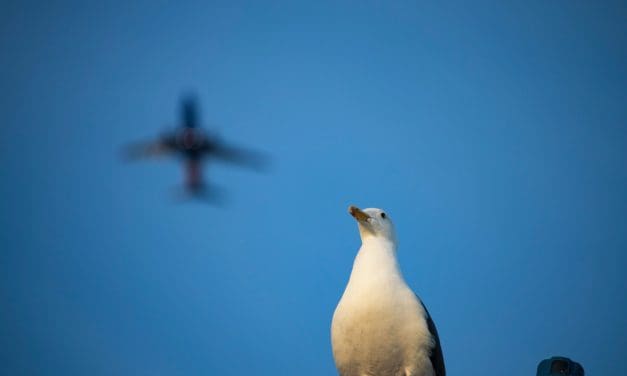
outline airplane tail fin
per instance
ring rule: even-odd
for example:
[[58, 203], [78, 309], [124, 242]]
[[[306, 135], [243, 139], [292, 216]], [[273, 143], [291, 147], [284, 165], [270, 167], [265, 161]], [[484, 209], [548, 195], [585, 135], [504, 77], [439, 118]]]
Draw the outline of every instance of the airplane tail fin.
[[195, 94], [188, 94], [182, 98], [181, 103], [181, 116], [184, 127], [189, 128], [197, 128], [198, 124], [198, 112]]

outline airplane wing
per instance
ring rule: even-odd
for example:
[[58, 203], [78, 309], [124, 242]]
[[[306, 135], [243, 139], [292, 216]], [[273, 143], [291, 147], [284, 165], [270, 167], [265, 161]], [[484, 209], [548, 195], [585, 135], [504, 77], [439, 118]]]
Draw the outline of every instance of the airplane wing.
[[176, 151], [176, 144], [174, 140], [170, 140], [170, 137], [164, 137], [158, 140], [147, 142], [137, 142], [126, 146], [123, 150], [124, 159], [131, 160], [141, 159], [151, 157], [156, 157], [171, 154]]
[[258, 170], [263, 170], [269, 165], [269, 157], [264, 153], [248, 149], [222, 144], [213, 145], [209, 153], [210, 154], [223, 161]]

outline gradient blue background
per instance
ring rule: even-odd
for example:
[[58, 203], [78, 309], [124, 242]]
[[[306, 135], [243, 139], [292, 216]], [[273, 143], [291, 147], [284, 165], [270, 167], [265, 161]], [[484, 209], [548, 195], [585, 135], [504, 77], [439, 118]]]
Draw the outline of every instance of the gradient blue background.
[[[399, 258], [408, 282], [425, 301], [437, 322], [450, 375], [534, 375], [539, 360], [558, 353], [579, 360], [591, 376], [622, 373], [627, 337], [627, 27], [627, 7], [621, 2], [552, 1], [460, 4], [385, 2], [241, 3], [232, 1], [190, 4], [161, 1], [107, 3], [3, 1], [0, 7], [0, 373], [4, 375], [335, 375], [328, 331], [332, 313], [346, 283], [359, 242], [356, 225], [346, 212], [348, 204], [386, 208], [396, 223], [400, 241]], [[215, 163], [207, 166], [208, 179], [228, 192], [229, 204], [221, 208], [199, 203], [176, 204], [171, 193], [181, 181], [181, 170], [175, 159], [124, 165], [118, 156], [122, 144], [148, 138], [177, 123], [180, 94], [195, 89], [201, 101], [203, 123], [229, 141], [271, 152], [274, 164], [270, 174], [258, 174]]]

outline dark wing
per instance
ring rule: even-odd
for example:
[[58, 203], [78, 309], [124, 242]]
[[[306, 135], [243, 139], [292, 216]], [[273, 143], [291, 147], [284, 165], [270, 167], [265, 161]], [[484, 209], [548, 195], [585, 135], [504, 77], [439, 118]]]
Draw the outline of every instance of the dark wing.
[[433, 367], [435, 372], [435, 376], [445, 376], [446, 372], [444, 362], [439, 336], [434, 322], [431, 317], [424, 303], [419, 299], [424, 309], [427, 316], [427, 321], [428, 329], [433, 338], [434, 342], [434, 347], [431, 353], [430, 358]]
[[263, 170], [269, 165], [269, 159], [267, 155], [257, 151], [231, 146], [219, 142], [213, 144], [208, 152], [211, 155], [221, 160], [257, 170]]
[[177, 151], [176, 141], [174, 136], [165, 134], [159, 140], [146, 142], [138, 142], [128, 145], [123, 148], [123, 157], [127, 160], [134, 160], [143, 158], [160, 156], [172, 153]]

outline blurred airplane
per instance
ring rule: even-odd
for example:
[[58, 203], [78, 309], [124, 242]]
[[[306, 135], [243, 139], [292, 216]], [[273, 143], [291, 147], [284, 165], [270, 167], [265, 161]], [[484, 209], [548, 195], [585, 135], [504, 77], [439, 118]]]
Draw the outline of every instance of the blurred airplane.
[[157, 139], [152, 141], [135, 143], [127, 146], [124, 151], [125, 157], [130, 160], [167, 155], [181, 156], [185, 164], [185, 172], [186, 178], [184, 187], [189, 194], [196, 197], [208, 198], [218, 193], [213, 189], [209, 190], [209, 186], [204, 181], [202, 177], [202, 164], [206, 159], [211, 158], [231, 163], [256, 170], [261, 170], [268, 165], [268, 159], [266, 155], [260, 152], [233, 146], [225, 143], [215, 135], [210, 134], [199, 128], [197, 105], [195, 97], [189, 95], [181, 100], [181, 118], [182, 122], [177, 129], [164, 133]]
[[566, 357], [556, 356], [542, 360], [537, 367], [537, 376], [549, 376], [553, 375], [564, 376], [584, 376], [585, 374], [584, 368], [578, 363]]

